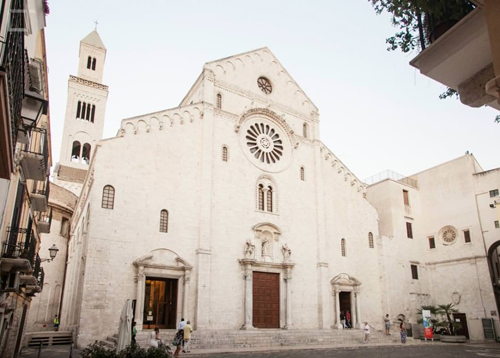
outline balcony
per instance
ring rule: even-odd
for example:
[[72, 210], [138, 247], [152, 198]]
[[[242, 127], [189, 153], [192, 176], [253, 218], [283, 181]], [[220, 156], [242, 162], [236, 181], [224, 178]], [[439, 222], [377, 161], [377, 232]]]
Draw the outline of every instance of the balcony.
[[21, 165], [25, 179], [39, 180], [43, 181], [47, 179], [48, 171], [48, 155], [49, 155], [47, 134], [46, 129], [40, 128], [32, 128], [29, 135], [29, 142], [23, 146], [22, 153]]
[[0, 265], [0, 270], [3, 272], [11, 272], [15, 271], [24, 272], [32, 272], [35, 262], [36, 240], [33, 229], [17, 228], [8, 227], [7, 240], [4, 244]]
[[41, 292], [43, 287], [44, 277], [44, 271], [41, 265], [41, 259], [37, 253], [35, 260], [35, 264], [33, 272], [30, 274], [20, 275], [20, 283], [25, 287], [25, 291], [28, 296], [33, 296], [37, 293]]
[[37, 218], [38, 225], [38, 229], [40, 233], [50, 233], [51, 224], [52, 218], [52, 209], [50, 206], [47, 211], [41, 212], [38, 213]]
[[35, 181], [31, 193], [31, 201], [33, 210], [39, 212], [45, 212], [47, 209], [50, 189], [50, 185], [49, 176], [47, 176], [46, 180], [42, 181]]
[[[418, 69], [424, 75], [431, 78], [444, 85], [458, 91], [462, 103], [472, 107], [479, 107], [487, 105], [500, 110], [500, 104], [497, 99], [499, 95], [495, 95], [495, 87], [492, 81], [496, 77], [493, 64], [495, 60], [495, 51], [498, 51], [498, 45], [492, 45], [496, 43], [493, 36], [500, 37], [495, 32], [491, 32], [489, 21], [498, 21], [488, 17], [488, 12], [493, 13], [493, 8], [488, 9], [483, 6], [479, 6], [453, 26], [410, 62], [410, 65]], [[492, 5], [498, 7], [496, 11], [500, 11], [499, 4]]]

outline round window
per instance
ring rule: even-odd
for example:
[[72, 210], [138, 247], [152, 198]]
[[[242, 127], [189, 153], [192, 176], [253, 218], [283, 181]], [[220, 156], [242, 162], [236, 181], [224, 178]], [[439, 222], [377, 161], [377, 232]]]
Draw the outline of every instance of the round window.
[[257, 81], [258, 86], [261, 90], [263, 92], [266, 94], [270, 94], [272, 91], [272, 86], [270, 82], [267, 78], [263, 77], [259, 77]]
[[240, 145], [246, 157], [255, 165], [262, 170], [270, 172], [279, 172], [285, 169], [290, 163], [292, 155], [291, 143], [289, 137], [280, 125], [265, 117], [259, 115], [249, 119], [240, 127]]
[[456, 229], [452, 226], [449, 225], [442, 228], [439, 233], [439, 237], [440, 237], [443, 244], [446, 245], [450, 245], [454, 243], [457, 239], [458, 234]]

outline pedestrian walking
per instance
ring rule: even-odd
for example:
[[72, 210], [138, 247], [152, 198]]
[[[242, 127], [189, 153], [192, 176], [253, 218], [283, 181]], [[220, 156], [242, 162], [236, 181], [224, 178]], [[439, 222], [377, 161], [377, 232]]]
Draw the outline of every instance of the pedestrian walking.
[[362, 343], [369, 343], [370, 341], [370, 325], [369, 327], [368, 322], [365, 322], [364, 331], [364, 342]]
[[190, 353], [190, 349], [189, 348], [190, 344], [191, 334], [193, 330], [190, 324], [190, 323], [189, 319], [183, 329], [184, 333], [184, 349], [181, 351], [184, 353]]
[[404, 321], [402, 321], [400, 325], [400, 331], [401, 339], [401, 343], [405, 344], [406, 342], [407, 334], [407, 330], [406, 325]]
[[345, 321], [345, 316], [344, 311], [341, 311], [340, 314], [340, 319], [342, 326], [343, 330], [344, 329], [346, 328]]
[[136, 324], [135, 320], [132, 324], [132, 334], [131, 341], [132, 345], [135, 345], [136, 343], [137, 330], [136, 328]]
[[58, 328], [60, 323], [57, 313], [54, 317], [53, 324], [54, 330], [57, 331], [58, 331]]
[[390, 321], [389, 314], [385, 314], [387, 315], [384, 318], [385, 327], [386, 333], [385, 331], [386, 336], [390, 336]]
[[352, 328], [351, 321], [351, 315], [348, 309], [346, 312], [346, 320], [347, 326], [348, 328]]
[[159, 344], [159, 341], [161, 341], [160, 336], [160, 331], [158, 327], [155, 327], [150, 336], [150, 346], [158, 348]]
[[181, 349], [183, 349], [184, 341], [184, 328], [186, 325], [184, 318], [181, 318], [181, 320], [178, 326], [178, 330], [176, 334], [172, 343], [176, 347], [176, 351], [174, 353], [174, 357], [178, 357], [180, 353]]

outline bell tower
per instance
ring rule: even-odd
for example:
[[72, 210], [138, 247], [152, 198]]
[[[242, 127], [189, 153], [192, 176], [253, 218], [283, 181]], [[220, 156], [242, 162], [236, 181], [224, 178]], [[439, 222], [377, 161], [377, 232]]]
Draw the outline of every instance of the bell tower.
[[60, 156], [59, 162], [55, 169], [54, 176], [55, 183], [79, 195], [96, 143], [103, 137], [104, 122], [106, 105], [108, 94], [108, 87], [102, 83], [107, 49], [104, 45], [96, 29], [95, 30], [80, 41], [78, 72], [77, 76], [69, 75], [67, 102]]

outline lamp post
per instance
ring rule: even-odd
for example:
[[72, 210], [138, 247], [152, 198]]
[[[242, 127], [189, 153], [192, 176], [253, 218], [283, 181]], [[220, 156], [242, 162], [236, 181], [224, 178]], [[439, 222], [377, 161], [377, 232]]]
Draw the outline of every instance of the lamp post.
[[54, 243], [53, 246], [49, 248], [50, 258], [45, 259], [41, 259], [41, 262], [49, 262], [54, 260], [59, 250]]

